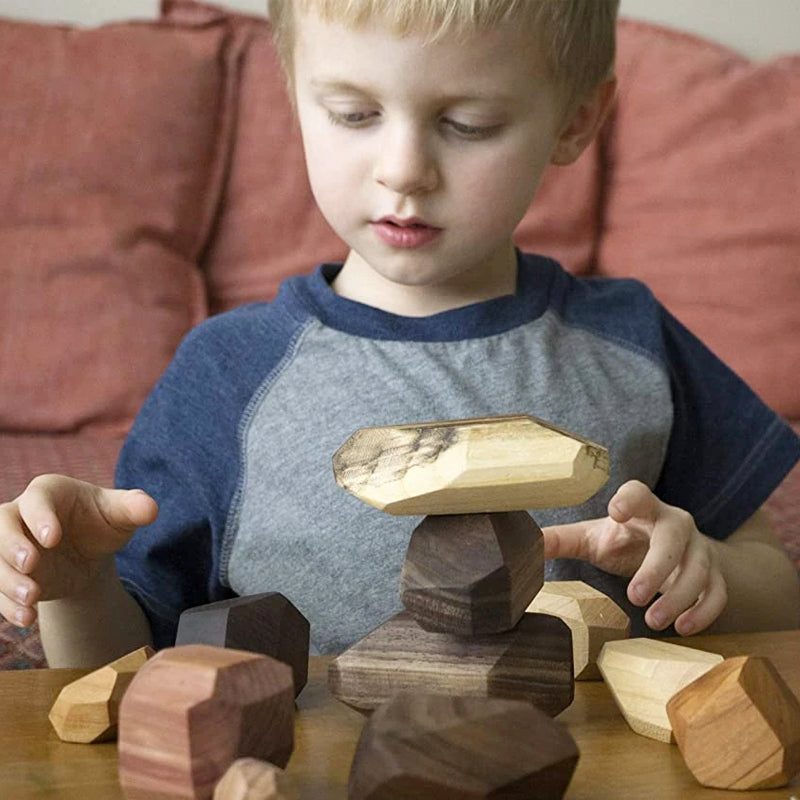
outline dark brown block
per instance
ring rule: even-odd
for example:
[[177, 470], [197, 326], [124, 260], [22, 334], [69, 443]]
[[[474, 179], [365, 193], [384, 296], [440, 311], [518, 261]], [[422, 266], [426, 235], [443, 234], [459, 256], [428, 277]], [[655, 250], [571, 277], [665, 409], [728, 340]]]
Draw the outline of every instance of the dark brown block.
[[400, 691], [482, 697], [497, 697], [529, 701], [553, 717], [572, 703], [574, 689], [572, 643], [570, 630], [562, 620], [548, 615], [527, 613], [513, 630], [504, 633], [472, 637], [461, 637], [450, 634], [428, 632], [421, 628], [408, 612], [400, 612], [336, 659], [329, 666], [328, 681], [330, 690], [337, 699], [360, 710], [371, 711]]
[[176, 639], [176, 646], [191, 644], [204, 644], [254, 652], [270, 656], [292, 667], [296, 697], [307, 683], [310, 623], [284, 595], [274, 592], [231, 599], [189, 609], [181, 614]]
[[233, 761], [241, 757], [252, 757], [285, 767], [292, 750], [294, 730], [294, 699], [291, 671], [287, 665], [264, 655], [203, 645], [190, 645], [160, 651], [141, 668], [122, 699], [119, 718], [119, 778], [128, 800], [165, 800], [169, 798], [211, 798], [215, 785]]
[[690, 771], [702, 785], [716, 788], [746, 790], [770, 789], [785, 786], [800, 770], [800, 703], [769, 660], [762, 657], [740, 656], [724, 660], [674, 695], [667, 703], [667, 713], [677, 744]]
[[564, 726], [529, 704], [521, 701], [435, 695], [400, 694], [375, 711], [362, 732], [351, 769], [348, 800], [439, 800], [443, 798], [556, 800], [563, 797], [579, 758], [578, 748]]
[[544, 546], [542, 532], [530, 515], [524, 511], [477, 514], [427, 516], [413, 532], [401, 574], [400, 586], [402, 603], [425, 630], [467, 635], [505, 632], [516, 625], [544, 582]]

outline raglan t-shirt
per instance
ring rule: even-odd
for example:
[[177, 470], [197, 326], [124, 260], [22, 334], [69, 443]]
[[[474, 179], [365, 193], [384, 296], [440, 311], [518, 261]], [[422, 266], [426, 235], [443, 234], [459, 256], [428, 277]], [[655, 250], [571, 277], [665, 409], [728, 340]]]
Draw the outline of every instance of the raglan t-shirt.
[[[604, 516], [610, 496], [628, 479], [642, 480], [665, 502], [689, 510], [702, 533], [723, 540], [755, 512], [800, 456], [798, 437], [745, 384], [661, 306], [641, 283], [631, 280], [573, 277], [547, 257], [519, 254], [516, 293], [422, 318], [397, 316], [335, 295], [330, 284], [342, 265], [324, 264], [311, 274], [286, 280], [273, 302], [249, 305], [207, 320], [190, 333], [137, 418], [119, 459], [117, 486], [144, 488], [160, 503], [159, 518], [138, 531], [116, 559], [123, 583], [147, 613], [157, 647], [172, 645], [181, 610], [229, 597], [275, 591], [286, 595], [311, 622], [312, 653], [340, 653], [401, 609], [398, 578], [410, 536], [422, 517], [388, 515], [361, 502], [335, 484], [331, 456], [358, 428], [502, 414], [531, 414], [609, 448], [612, 474], [604, 489], [581, 506], [535, 511], [539, 526]], [[578, 561], [559, 559], [546, 563], [547, 580], [583, 580], [611, 596], [632, 618], [632, 635], [653, 634], [625, 595], [627, 580]]]

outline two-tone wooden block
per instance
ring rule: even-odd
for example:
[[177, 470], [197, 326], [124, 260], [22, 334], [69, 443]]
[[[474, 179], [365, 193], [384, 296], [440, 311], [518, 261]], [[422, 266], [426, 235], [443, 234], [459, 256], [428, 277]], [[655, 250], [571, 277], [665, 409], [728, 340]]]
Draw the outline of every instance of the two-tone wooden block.
[[680, 690], [723, 661], [722, 656], [654, 639], [634, 638], [607, 642], [601, 651], [597, 665], [619, 709], [632, 730], [641, 735], [667, 743], [674, 742], [671, 724], [667, 714], [667, 702]]
[[526, 511], [427, 516], [412, 533], [400, 579], [400, 595], [403, 604], [425, 630], [451, 633], [468, 636], [507, 631], [516, 625], [544, 582], [544, 545], [541, 530]]
[[273, 764], [253, 758], [240, 758], [233, 762], [214, 789], [213, 800], [296, 800], [298, 795], [284, 771]]
[[202, 644], [254, 652], [269, 656], [289, 665], [292, 670], [296, 696], [307, 683], [310, 627], [308, 621], [284, 595], [273, 592], [230, 599], [188, 609], [181, 614], [176, 639], [176, 645]]
[[141, 668], [121, 700], [119, 722], [119, 778], [128, 800], [159, 800], [163, 798], [210, 798], [216, 784], [233, 761], [241, 757], [252, 757], [285, 767], [293, 747], [294, 719], [294, 695], [291, 668], [275, 659], [255, 653], [200, 645], [189, 645], [160, 651]]
[[530, 612], [550, 614], [563, 620], [571, 630], [573, 643], [573, 660], [576, 680], [595, 680], [601, 677], [596, 661], [605, 642], [629, 638], [630, 620], [626, 613], [610, 598], [598, 590], [581, 581], [547, 581], [526, 609]]
[[377, 710], [366, 724], [361, 736], [351, 768], [348, 794], [349, 800], [397, 800], [402, 797], [420, 800], [440, 800], [444, 798], [492, 798], [496, 800], [519, 798], [557, 799], [563, 796], [579, 758], [578, 748], [566, 728], [526, 702], [485, 698], [415, 694], [400, 694]]
[[574, 688], [571, 634], [566, 624], [553, 616], [526, 613], [515, 628], [504, 633], [467, 637], [424, 631], [408, 612], [401, 612], [335, 659], [329, 666], [328, 683], [331, 692], [337, 699], [362, 711], [371, 711], [400, 691], [526, 700], [553, 717], [572, 703]]
[[154, 653], [151, 647], [143, 647], [94, 671], [67, 685], [60, 692], [49, 713], [49, 719], [59, 737], [67, 742], [90, 743], [112, 740], [116, 737], [119, 705], [124, 694], [137, 672]]
[[725, 789], [750, 790], [769, 789], [784, 786], [800, 772], [800, 703], [769, 660], [761, 657], [742, 656], [725, 660], [674, 695], [667, 705], [667, 711], [678, 746], [688, 767], [698, 782], [705, 786]]

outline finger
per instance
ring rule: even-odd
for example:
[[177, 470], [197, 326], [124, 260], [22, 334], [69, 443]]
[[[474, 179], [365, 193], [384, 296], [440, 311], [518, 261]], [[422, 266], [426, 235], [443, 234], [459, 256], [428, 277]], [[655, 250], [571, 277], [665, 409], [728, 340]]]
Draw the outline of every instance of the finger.
[[23, 575], [13, 568], [7, 562], [0, 560], [0, 612], [15, 625], [26, 625], [36, 618], [32, 608], [38, 600], [40, 595], [39, 587], [29, 576]]
[[561, 525], [549, 526], [542, 529], [544, 540], [544, 553], [545, 559], [560, 558], [568, 558], [586, 560], [590, 560], [591, 556], [589, 529], [590, 523], [585, 521]]
[[27, 529], [20, 517], [16, 508], [13, 504], [9, 503], [0, 506], [0, 558], [23, 573], [31, 573], [38, 562], [38, 552], [34, 544], [29, 538]]
[[0, 593], [0, 617], [5, 618], [8, 622], [16, 627], [28, 627], [33, 624], [36, 619], [37, 615], [35, 608], [22, 606], [16, 603]]
[[659, 513], [661, 502], [646, 484], [636, 480], [630, 480], [620, 486], [609, 502], [608, 507], [609, 516], [618, 523], [626, 523], [634, 518], [638, 518], [655, 522]]
[[125, 534], [129, 534], [137, 528], [149, 524], [154, 521], [158, 513], [158, 507], [154, 499], [140, 489], [125, 490], [121, 489], [107, 489], [93, 486], [95, 503], [99, 512], [111, 527]]
[[56, 514], [52, 497], [52, 490], [53, 480], [61, 476], [41, 476], [31, 481], [26, 489], [18, 498], [17, 505], [19, 512], [19, 517], [35, 541], [43, 547], [48, 548], [55, 546], [61, 538], [61, 526]]
[[693, 519], [690, 514], [682, 510], [657, 501], [661, 508], [650, 537], [650, 546], [639, 568], [631, 579], [628, 590], [629, 599], [636, 605], [644, 605], [651, 601], [677, 567], [684, 561], [685, 553], [692, 540], [692, 535], [696, 530]]
[[696, 604], [678, 617], [675, 622], [676, 631], [681, 635], [686, 636], [703, 630], [713, 623], [726, 607], [728, 600], [727, 587], [723, 577], [718, 571], [712, 571], [708, 587]]

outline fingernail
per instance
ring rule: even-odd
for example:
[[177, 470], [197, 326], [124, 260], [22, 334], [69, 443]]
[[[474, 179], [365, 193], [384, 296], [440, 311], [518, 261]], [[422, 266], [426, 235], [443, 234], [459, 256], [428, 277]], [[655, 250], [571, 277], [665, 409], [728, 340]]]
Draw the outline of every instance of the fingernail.
[[662, 627], [665, 622], [665, 618], [664, 614], [658, 611], [656, 611], [651, 613], [650, 617], [651, 619], [651, 627], [658, 629]]
[[690, 622], [685, 622], [681, 624], [679, 631], [678, 629], [679, 634], [686, 636], [691, 634], [694, 632], [695, 628], [694, 624]]
[[642, 603], [646, 602], [647, 598], [646, 592], [643, 586], [637, 584], [631, 587], [631, 590], [634, 597], [635, 601]]
[[19, 569], [24, 569], [29, 555], [28, 551], [22, 547], [17, 547], [15, 555], [15, 562]]
[[16, 595], [20, 602], [26, 603], [29, 595], [29, 587], [25, 585], [19, 585], [16, 590]]
[[16, 622], [20, 625], [24, 625], [25, 613], [23, 609], [17, 609], [14, 613], [14, 618]]
[[40, 543], [44, 546], [47, 546], [52, 535], [52, 530], [50, 526], [46, 525], [40, 529], [39, 536]]

